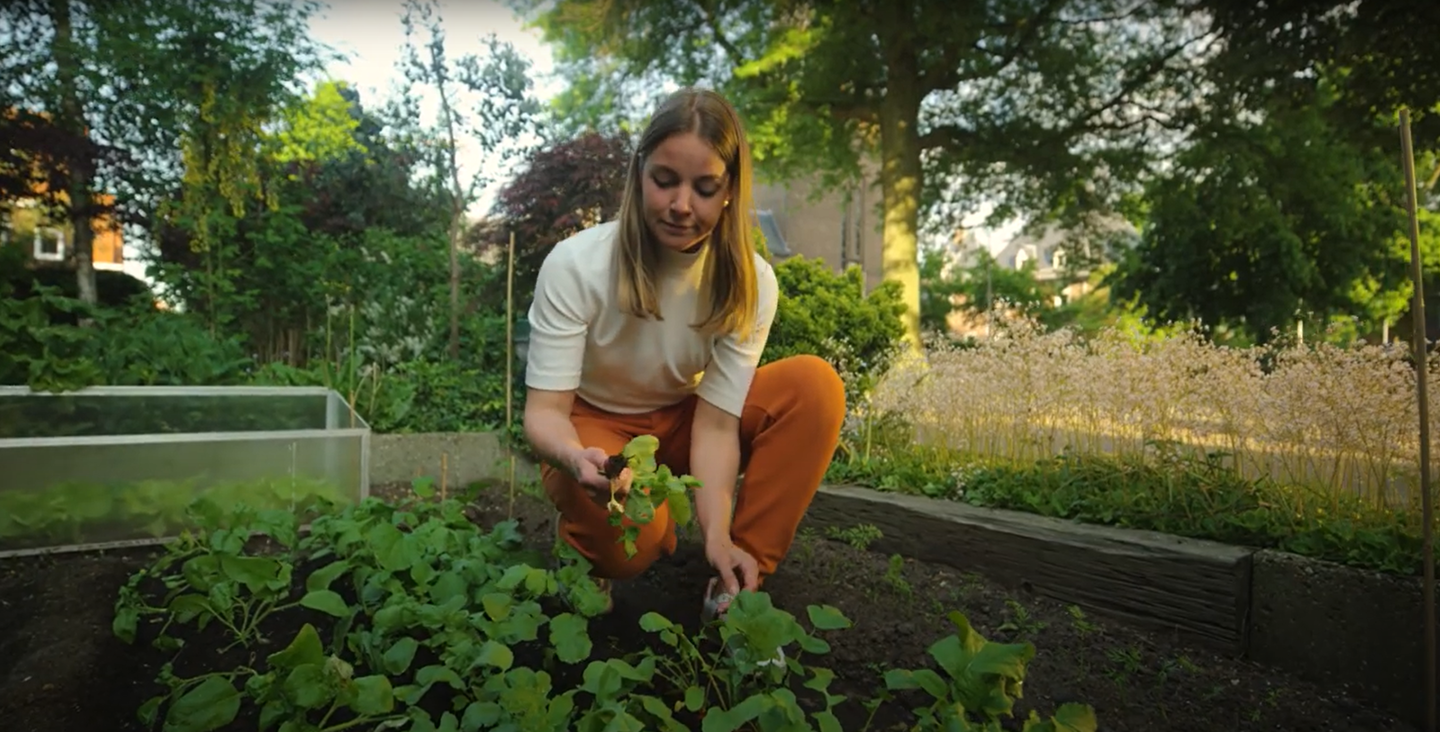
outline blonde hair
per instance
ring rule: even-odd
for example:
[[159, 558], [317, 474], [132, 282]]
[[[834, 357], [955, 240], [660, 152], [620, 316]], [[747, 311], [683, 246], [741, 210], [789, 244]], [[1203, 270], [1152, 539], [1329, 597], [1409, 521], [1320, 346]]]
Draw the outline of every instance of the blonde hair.
[[634, 316], [662, 319], [656, 287], [659, 247], [645, 221], [643, 207], [643, 165], [647, 157], [665, 140], [676, 134], [693, 133], [710, 145], [725, 164], [730, 205], [725, 206], [706, 244], [711, 250], [705, 260], [699, 300], [709, 304], [694, 327], [714, 333], [740, 334], [747, 339], [754, 328], [759, 302], [749, 213], [752, 208], [752, 165], [750, 151], [738, 113], [728, 101], [714, 91], [687, 88], [670, 95], [659, 107], [643, 132], [628, 167], [627, 182], [618, 218], [618, 244], [615, 255], [620, 309]]

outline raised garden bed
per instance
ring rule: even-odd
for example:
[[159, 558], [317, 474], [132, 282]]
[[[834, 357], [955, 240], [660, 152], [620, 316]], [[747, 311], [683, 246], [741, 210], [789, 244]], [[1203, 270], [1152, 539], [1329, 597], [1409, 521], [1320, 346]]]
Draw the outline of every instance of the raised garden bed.
[[[868, 543], [864, 532], [835, 532], [836, 541], [807, 529], [766, 589], [768, 597], [831, 647], [828, 654], [790, 652], [807, 667], [834, 670], [831, 693], [852, 697], [834, 710], [843, 730], [859, 730], [868, 714], [858, 700], [877, 695], [886, 671], [931, 667], [930, 645], [958, 632], [945, 613], [956, 609], [992, 642], [1035, 644], [1011, 730], [1034, 708], [1047, 716], [1070, 701], [1093, 705], [1102, 730], [1406, 730], [1412, 727], [1322, 688], [1175, 640], [1170, 634], [1141, 632], [940, 564], [893, 559], [852, 546]], [[337, 649], [336, 600], [353, 608], [361, 598], [344, 589], [354, 574], [325, 577], [337, 554], [300, 560], [281, 604], [305, 603], [274, 612], [256, 626], [264, 641], [227, 648], [235, 636], [213, 623], [203, 630], [175, 623], [164, 634], [186, 641], [180, 648], [153, 646], [161, 628], [149, 613], [136, 614], [133, 644], [116, 638], [114, 606], [121, 586], [161, 554], [156, 548], [0, 560], [0, 716], [14, 732], [140, 731], [135, 712], [163, 690], [155, 681], [168, 659], [179, 677], [246, 665], [263, 674], [272, 665], [285, 671], [291, 692], [324, 694], [316, 679], [348, 667], [316, 660]], [[357, 645], [377, 644], [387, 649], [373, 657], [353, 649], [339, 650], [356, 680], [350, 702], [383, 717], [385, 687], [393, 700], [410, 697], [422, 668], [433, 687], [419, 702], [441, 724], [448, 710], [455, 722], [487, 720], [497, 707], [450, 709], [445, 689], [449, 676], [435, 667], [466, 659], [516, 691], [535, 692], [540, 679], [515, 668], [548, 669], [551, 700], [587, 683], [586, 664], [628, 656], [637, 663], [645, 648], [663, 648], [662, 634], [641, 629], [661, 626], [652, 611], [697, 632], [698, 601], [707, 575], [699, 548], [689, 543], [641, 577], [617, 588], [615, 612], [588, 622], [589, 649], [579, 640], [577, 615], [545, 598], [533, 608], [523, 595], [548, 572], [502, 568], [524, 562], [543, 567], [553, 539], [552, 510], [541, 500], [522, 495], [516, 502], [514, 527], [507, 526], [505, 491], [483, 491], [469, 519], [502, 541], [483, 540], [444, 561], [473, 558], [505, 544], [504, 552], [489, 554], [501, 575], [480, 600], [463, 608], [493, 622], [489, 639], [507, 641], [532, 625], [538, 643], [510, 642], [509, 655], [456, 624], [454, 634], [431, 648], [397, 649], [399, 634], [355, 636]], [[425, 576], [426, 596], [386, 594], [384, 581], [366, 595], [372, 609], [390, 603], [398, 609], [365, 620], [389, 628], [411, 625], [411, 635], [461, 617], [441, 612], [426, 620], [402, 607], [426, 599], [443, 606], [447, 583]], [[612, 696], [635, 715], [657, 712], [639, 695], [646, 692], [686, 723], [685, 691], [661, 684]], [[406, 571], [393, 575], [406, 585], [414, 583], [416, 542], [384, 544], [380, 554], [353, 553], [357, 567], [367, 557]], [[910, 709], [927, 701], [923, 693], [909, 692], [878, 709], [870, 729], [891, 729], [914, 721]], [[591, 666], [590, 688], [609, 695], [612, 683], [628, 687], [621, 664]], [[229, 711], [238, 694], [207, 681], [215, 695], [193, 706], [195, 716]], [[567, 723], [554, 705], [555, 717], [521, 722], [520, 729], [587, 729], [583, 723]], [[256, 730], [259, 708], [244, 703], [226, 730]], [[525, 693], [504, 697], [494, 680], [487, 697], [512, 713], [521, 710]], [[151, 578], [133, 585], [141, 598], [153, 605], [165, 590]], [[236, 570], [263, 591], [264, 559]], [[470, 538], [482, 535], [453, 513], [442, 528]], [[342, 555], [356, 548], [345, 526], [320, 529], [335, 532]], [[592, 693], [574, 694], [576, 720], [594, 707]], [[823, 706], [821, 697], [792, 683], [811, 713]], [[341, 709], [322, 726], [334, 730], [350, 719]], [[838, 624], [840, 614], [854, 625], [848, 629], [814, 630]], [[753, 610], [783, 629], [783, 616]], [[375, 491], [389, 497], [405, 492], [405, 485]]]
[[848, 486], [824, 486], [812, 506], [806, 522], [822, 531], [856, 531], [859, 524], [872, 528], [870, 549], [977, 572], [1012, 590], [1023, 589], [1035, 594], [1232, 656], [1249, 659], [1349, 693], [1418, 725], [1424, 720], [1419, 581], [1297, 556], [1132, 529], [1123, 529]]

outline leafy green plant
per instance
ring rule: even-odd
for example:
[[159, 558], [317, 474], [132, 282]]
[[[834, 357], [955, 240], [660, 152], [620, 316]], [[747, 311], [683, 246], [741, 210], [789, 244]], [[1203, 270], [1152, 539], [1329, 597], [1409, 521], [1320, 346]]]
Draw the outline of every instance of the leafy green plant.
[[[562, 542], [550, 557], [526, 548], [514, 519], [482, 529], [467, 516], [464, 499], [435, 496], [432, 482], [419, 480], [410, 498], [392, 502], [373, 497], [313, 516], [304, 531], [296, 512], [239, 508], [223, 511], [210, 501], [192, 507], [198, 527], [170, 543], [162, 556], [130, 579], [116, 604], [115, 633], [124, 640], [177, 650], [203, 628], [222, 629], [218, 653], [188, 655], [186, 676], [167, 663], [156, 678], [161, 690], [137, 711], [143, 723], [170, 732], [211, 732], [253, 715], [263, 732], [332, 732], [393, 727], [420, 731], [539, 730], [596, 732], [619, 729], [781, 732], [800, 728], [839, 732], [842, 697], [829, 691], [836, 674], [807, 660], [830, 652], [824, 634], [849, 627], [850, 621], [833, 606], [807, 607], [809, 630], [761, 592], [742, 592], [725, 616], [693, 633], [653, 612], [638, 621], [659, 643], [623, 656], [595, 658], [588, 620], [606, 605], [585, 560]], [[993, 717], [1017, 690], [1032, 648], [986, 645], [964, 630], [931, 650], [952, 679], [942, 690], [933, 671], [885, 677], [891, 688], [941, 689], [948, 703], [936, 702], [932, 718]], [[1084, 730], [1087, 710], [1064, 707], [1053, 723], [1079, 721], [1070, 728], [1032, 720], [1030, 730]], [[873, 716], [890, 691], [862, 704]], [[556, 678], [580, 670], [580, 682], [561, 686]], [[653, 456], [653, 445], [641, 440], [636, 456]], [[290, 637], [280, 648], [277, 628]]]
[[346, 501], [343, 492], [330, 481], [287, 476], [273, 479], [204, 484], [197, 481], [140, 481], [132, 483], [106, 484], [77, 481], [47, 485], [43, 489], [0, 492], [0, 549], [18, 549], [67, 543], [78, 544], [117, 538], [168, 537], [199, 526], [196, 511], [230, 511], [244, 505], [257, 510], [294, 510]]
[[[652, 435], [641, 435], [630, 440], [619, 455], [612, 456], [607, 467], [607, 476], [612, 481], [611, 497], [607, 505], [610, 525], [620, 527], [622, 531], [619, 540], [624, 546], [627, 557], [633, 557], [637, 551], [636, 544], [641, 526], [652, 522], [659, 507], [668, 503], [671, 516], [678, 526], [688, 526], [694, 517], [690, 491], [700, 487], [699, 481], [690, 475], [674, 475], [668, 466], [657, 464], [658, 439]], [[632, 470], [632, 480], [628, 495], [622, 500], [617, 497], [615, 482], [624, 466]]]
[[[804, 652], [823, 655], [831, 650], [827, 641], [802, 627], [792, 614], [774, 607], [767, 594], [742, 591], [719, 623], [720, 647], [707, 649], [702, 637], [688, 634], [679, 624], [651, 611], [640, 618], [641, 628], [656, 635], [670, 652], [664, 655], [647, 649], [634, 673], [618, 675], [636, 685], [649, 681], [652, 671], [681, 697], [674, 706], [703, 718], [702, 732], [725, 732], [752, 726], [764, 732], [793, 729], [812, 718], [821, 730], [840, 730], [834, 707], [845, 698], [827, 693], [835, 674], [830, 669], [803, 665], [800, 654], [792, 651], [781, 664], [775, 661], [786, 647], [797, 646]], [[615, 716], [624, 715], [636, 725], [649, 723], [663, 729], [675, 729], [667, 708], [643, 702], [633, 711], [634, 697], [620, 697], [618, 688], [610, 698], [596, 700], [597, 709]], [[806, 610], [815, 631], [831, 631], [850, 627], [850, 621], [835, 607], [816, 605]], [[824, 708], [808, 713], [784, 682], [793, 674], [805, 678], [804, 687], [821, 694]]]
[[[927, 650], [940, 669], [894, 669], [883, 674], [887, 692], [920, 690], [932, 698], [932, 704], [914, 709], [918, 719], [917, 732], [948, 730], [973, 730], [977, 732], [1000, 732], [1001, 718], [1013, 716], [1014, 701], [1021, 697], [1026, 667], [1036, 652], [1031, 643], [1002, 644], [989, 641], [976, 632], [964, 615], [953, 611], [948, 616], [957, 631], [935, 643]], [[1092, 708], [1072, 703], [1061, 705], [1053, 717], [1044, 720], [1033, 709], [1022, 729], [1026, 732], [1094, 732], [1098, 727]]]

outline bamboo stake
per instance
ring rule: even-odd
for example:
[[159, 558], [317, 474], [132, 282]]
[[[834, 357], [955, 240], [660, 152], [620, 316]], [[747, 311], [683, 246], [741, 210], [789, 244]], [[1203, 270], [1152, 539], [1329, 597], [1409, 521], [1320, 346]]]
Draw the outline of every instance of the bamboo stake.
[[508, 499], [507, 518], [514, 518], [515, 491], [515, 457], [513, 447], [509, 443], [513, 429], [513, 390], [514, 332], [513, 299], [514, 251], [515, 233], [510, 231], [507, 255], [507, 299], [506, 303], [507, 325], [506, 376], [505, 388], [506, 400], [506, 435]]
[[1428, 357], [1419, 237], [1417, 187], [1411, 135], [1409, 110], [1400, 109], [1400, 128], [1402, 148], [1402, 163], [1406, 179], [1411, 257], [1411, 273], [1414, 287], [1412, 311], [1413, 328], [1412, 347], [1417, 367], [1417, 390], [1420, 439], [1420, 461], [1419, 470], [1422, 501], [1422, 519], [1423, 583], [1422, 587], [1425, 702], [1425, 728], [1427, 732], [1436, 732], [1436, 625], [1433, 508], [1430, 474], [1430, 448], [1428, 406]]

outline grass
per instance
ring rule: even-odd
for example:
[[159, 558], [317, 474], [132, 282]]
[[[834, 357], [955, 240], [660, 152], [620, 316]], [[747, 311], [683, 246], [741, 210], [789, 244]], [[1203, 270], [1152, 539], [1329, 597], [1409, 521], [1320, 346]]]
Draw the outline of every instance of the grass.
[[1242, 349], [1213, 346], [1194, 333], [1143, 338], [1113, 329], [1084, 342], [1069, 332], [1043, 332], [1024, 323], [1011, 323], [1000, 338], [966, 347], [930, 348], [923, 363], [901, 364], [884, 377], [847, 426], [844, 442], [827, 480], [1089, 522], [1279, 550], [1400, 575], [1418, 575], [1421, 561], [1414, 376], [1401, 349], [1288, 344]]

